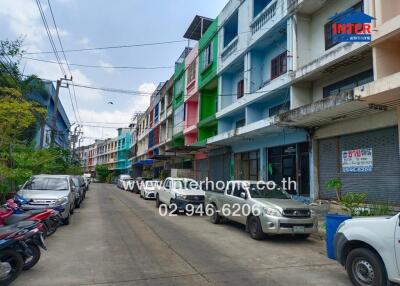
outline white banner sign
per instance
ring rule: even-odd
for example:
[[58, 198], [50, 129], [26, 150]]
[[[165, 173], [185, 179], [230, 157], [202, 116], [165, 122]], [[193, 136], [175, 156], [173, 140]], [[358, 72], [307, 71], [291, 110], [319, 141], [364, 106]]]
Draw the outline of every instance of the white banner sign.
[[342, 151], [342, 172], [346, 173], [353, 172], [371, 172], [373, 168], [373, 157], [372, 148], [366, 148], [364, 149], [359, 149], [344, 151]]

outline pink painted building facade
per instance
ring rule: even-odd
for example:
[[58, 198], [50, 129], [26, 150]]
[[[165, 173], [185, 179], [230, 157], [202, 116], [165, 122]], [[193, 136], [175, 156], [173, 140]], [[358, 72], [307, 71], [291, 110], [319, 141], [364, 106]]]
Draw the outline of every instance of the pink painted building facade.
[[185, 143], [186, 147], [197, 143], [198, 135], [197, 125], [198, 121], [199, 112], [198, 111], [199, 102], [198, 83], [198, 45], [196, 45], [191, 51], [186, 58], [185, 65], [185, 103], [185, 112], [184, 131], [183, 131]]

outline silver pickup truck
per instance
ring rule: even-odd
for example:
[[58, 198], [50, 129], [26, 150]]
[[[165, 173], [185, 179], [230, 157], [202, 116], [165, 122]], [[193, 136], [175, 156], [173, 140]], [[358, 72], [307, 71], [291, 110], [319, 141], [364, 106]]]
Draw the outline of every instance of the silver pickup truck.
[[317, 218], [312, 212], [308, 206], [302, 203], [292, 200], [288, 194], [279, 188], [268, 189], [266, 185], [255, 182], [247, 181], [231, 181], [226, 184], [226, 188], [223, 192], [213, 191], [207, 191], [205, 194], [206, 213], [211, 217], [211, 221], [215, 224], [220, 223], [222, 217], [245, 225], [252, 238], [258, 240], [263, 238], [267, 234], [292, 234], [297, 237], [307, 239], [311, 233], [317, 232], [318, 226]]

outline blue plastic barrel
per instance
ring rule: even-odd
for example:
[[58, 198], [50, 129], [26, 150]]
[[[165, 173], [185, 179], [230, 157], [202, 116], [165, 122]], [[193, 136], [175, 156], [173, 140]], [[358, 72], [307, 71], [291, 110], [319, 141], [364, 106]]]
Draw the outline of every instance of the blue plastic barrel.
[[351, 216], [338, 214], [327, 214], [326, 217], [326, 242], [327, 254], [328, 258], [335, 260], [336, 258], [334, 246], [334, 238], [338, 228], [340, 224], [344, 221], [352, 218]]

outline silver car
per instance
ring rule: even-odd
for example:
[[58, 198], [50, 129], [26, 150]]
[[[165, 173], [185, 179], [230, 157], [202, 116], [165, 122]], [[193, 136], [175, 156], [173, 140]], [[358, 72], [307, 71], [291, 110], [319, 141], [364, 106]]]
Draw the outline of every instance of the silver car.
[[286, 192], [279, 188], [267, 189], [265, 184], [258, 184], [257, 182], [245, 181], [229, 181], [224, 192], [214, 191], [206, 191], [206, 205], [213, 211], [210, 212], [211, 220], [215, 224], [219, 223], [222, 217], [245, 225], [252, 238], [257, 239], [262, 239], [265, 234], [291, 234], [297, 237], [305, 239], [318, 230], [318, 220], [307, 205], [293, 200]]
[[69, 224], [70, 220], [70, 216], [73, 212], [75, 199], [75, 187], [72, 180], [72, 177], [68, 175], [36, 175], [24, 184], [17, 194], [23, 197], [29, 201], [28, 205], [23, 205], [23, 209], [40, 209], [48, 207], [59, 211], [64, 224]]

